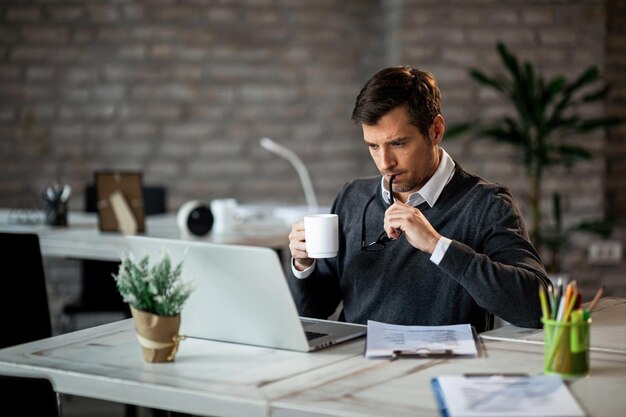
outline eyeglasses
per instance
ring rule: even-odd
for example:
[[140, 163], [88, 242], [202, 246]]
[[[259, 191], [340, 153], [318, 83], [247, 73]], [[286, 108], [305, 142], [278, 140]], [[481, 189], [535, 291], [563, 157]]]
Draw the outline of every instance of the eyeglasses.
[[[373, 201], [376, 196], [377, 195], [373, 195], [369, 200], [366, 205], [363, 212], [362, 221], [361, 246], [361, 251], [368, 251], [372, 252], [379, 251], [385, 249], [387, 243], [394, 240], [387, 236], [386, 232], [384, 230], [375, 241], [368, 244], [366, 243], [365, 238], [366, 226], [365, 228], [366, 220], [366, 213], [368, 208]], [[392, 188], [393, 182], [396, 176], [392, 176], [389, 181], [390, 201], [392, 206], [394, 204], [394, 200]]]

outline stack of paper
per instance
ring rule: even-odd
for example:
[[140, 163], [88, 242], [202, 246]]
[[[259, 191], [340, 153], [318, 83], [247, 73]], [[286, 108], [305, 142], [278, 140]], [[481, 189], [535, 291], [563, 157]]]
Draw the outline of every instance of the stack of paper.
[[472, 330], [469, 324], [443, 326], [408, 326], [387, 324], [369, 320], [367, 326], [367, 339], [365, 356], [369, 358], [385, 358], [411, 355], [424, 356], [449, 355], [464, 355], [477, 356], [478, 352]]

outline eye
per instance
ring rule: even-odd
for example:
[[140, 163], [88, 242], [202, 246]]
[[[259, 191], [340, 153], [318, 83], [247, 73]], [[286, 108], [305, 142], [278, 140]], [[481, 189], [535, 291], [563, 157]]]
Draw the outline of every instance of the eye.
[[379, 145], [375, 144], [367, 144], [368, 148], [373, 151], [378, 149], [379, 147]]

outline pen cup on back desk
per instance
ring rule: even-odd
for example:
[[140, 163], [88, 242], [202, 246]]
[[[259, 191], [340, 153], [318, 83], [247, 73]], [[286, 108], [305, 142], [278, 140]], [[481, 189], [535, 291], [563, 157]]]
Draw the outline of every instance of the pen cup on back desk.
[[553, 320], [542, 319], [544, 326], [544, 374], [556, 374], [566, 378], [583, 377], [589, 373], [589, 358], [590, 330], [591, 318], [583, 319], [582, 309], [572, 313], [571, 320], [566, 322]]

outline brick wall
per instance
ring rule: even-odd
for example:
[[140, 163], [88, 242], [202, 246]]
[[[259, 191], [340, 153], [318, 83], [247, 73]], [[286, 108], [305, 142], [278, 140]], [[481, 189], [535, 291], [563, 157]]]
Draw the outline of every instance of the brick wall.
[[[298, 2], [263, 0], [208, 2], [177, 0], [113, 2], [101, 0], [89, 2], [6, 2], [0, 5], [0, 133], [2, 137], [0, 200], [3, 207], [24, 205], [25, 189], [36, 193], [53, 178], [60, 177], [74, 185], [73, 209], [82, 209], [80, 193], [95, 169], [143, 169], [146, 183], [161, 183], [169, 188], [171, 211], [188, 199], [232, 196], [244, 201], [270, 200], [297, 203], [304, 201], [296, 176], [289, 164], [259, 147], [257, 139], [266, 135], [294, 149], [309, 167], [321, 202], [328, 205], [343, 182], [354, 176], [375, 173], [357, 129], [348, 121], [355, 95], [369, 75], [386, 65], [409, 64], [435, 72], [442, 86], [445, 116], [450, 123], [468, 118], [487, 117], [504, 111], [498, 98], [469, 79], [467, 70], [471, 65], [489, 71], [497, 66], [494, 42], [502, 39], [522, 58], [534, 61], [547, 74], [563, 73], [571, 76], [592, 63], [604, 67], [605, 12], [602, 2], [582, 0], [572, 2], [471, 0], [465, 2], [416, 0]], [[506, 183], [524, 202], [527, 188], [517, 156], [509, 147], [478, 141], [463, 140], [445, 143], [461, 164], [489, 179]], [[580, 177], [590, 181], [595, 189], [603, 187], [603, 137], [586, 138], [599, 157], [567, 174], [571, 182], [546, 179], [546, 196], [558, 186], [563, 192], [569, 220], [604, 210], [603, 193], [583, 197], [576, 189]]]
[[328, 205], [341, 184], [356, 173], [361, 175], [366, 155], [356, 130], [349, 122], [351, 106], [364, 77], [373, 71], [373, 61], [365, 52], [376, 55], [376, 1], [287, 2], [248, 0], [227, 2], [179, 1], [140, 1], [116, 2], [97, 0], [88, 2], [62, 1], [3, 2], [0, 6], [0, 131], [2, 142], [0, 193], [2, 206], [24, 205], [25, 189], [35, 193], [53, 178], [60, 177], [78, 190], [71, 207], [82, 210], [81, 191], [95, 169], [142, 169], [146, 183], [167, 185], [170, 195], [169, 208], [174, 210], [187, 200], [233, 196], [242, 201], [269, 200], [296, 203], [305, 202], [296, 174], [288, 163], [258, 146], [259, 137], [268, 136], [298, 152], [310, 168], [320, 200]]
[[[199, 1], [195, 0], [61, 1], [0, 2], [0, 206], [18, 207], [36, 202], [38, 191], [56, 176], [69, 182], [76, 191], [70, 207], [82, 210], [82, 190], [95, 169], [142, 169], [146, 184], [164, 184], [170, 192], [169, 210], [176, 210], [184, 201], [232, 196], [243, 202], [268, 201], [299, 204], [305, 201], [296, 174], [288, 163], [258, 146], [259, 137], [268, 136], [296, 151], [308, 166], [321, 204], [329, 204], [346, 179], [376, 173], [358, 131], [349, 121], [354, 98], [365, 81], [383, 66], [408, 64], [434, 72], [443, 90], [444, 114], [449, 123], [477, 117], [487, 117], [507, 111], [497, 97], [471, 80], [467, 71], [472, 66], [491, 72], [498, 66], [494, 42], [502, 40], [523, 59], [531, 60], [547, 75], [562, 73], [571, 77], [590, 64], [597, 64], [616, 88], [606, 108], [612, 114], [625, 114], [624, 3], [619, 0], [576, 0], [565, 2], [546, 0], [322, 0], [318, 1], [274, 0]], [[594, 160], [547, 174], [545, 196], [557, 189], [563, 193], [567, 224], [604, 213], [606, 204], [613, 213], [624, 214], [624, 144], [626, 129], [611, 130], [607, 148], [602, 133], [580, 139], [594, 151]], [[509, 185], [526, 214], [527, 184], [518, 154], [509, 147], [463, 137], [443, 144], [462, 166], [489, 179]], [[626, 294], [626, 287], [618, 280], [621, 265], [613, 272], [591, 268], [587, 273], [591, 288], [604, 279], [610, 280], [615, 293]], [[589, 237], [577, 237], [565, 264], [579, 269]], [[588, 110], [601, 114], [602, 107]]]

